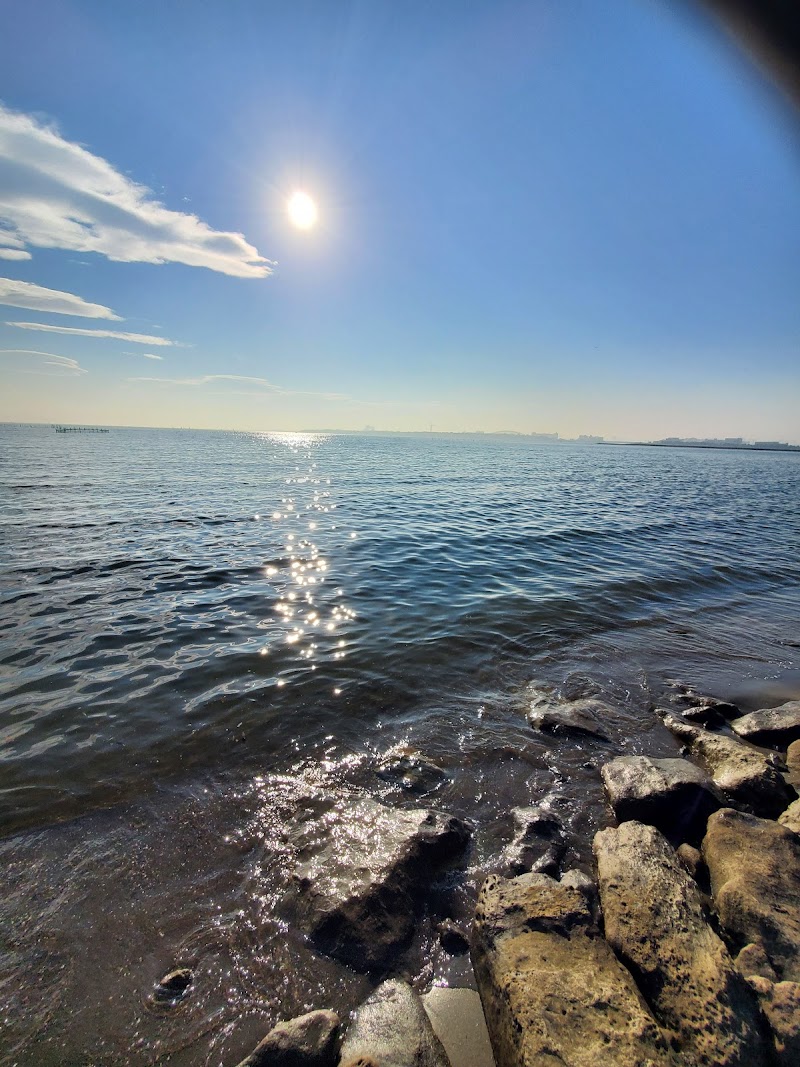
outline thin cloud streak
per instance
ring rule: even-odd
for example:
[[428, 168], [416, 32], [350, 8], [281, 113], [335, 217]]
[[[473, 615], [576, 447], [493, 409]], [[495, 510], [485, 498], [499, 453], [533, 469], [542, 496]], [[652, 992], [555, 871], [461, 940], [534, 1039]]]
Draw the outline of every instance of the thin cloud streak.
[[[154, 383], [165, 385], [188, 387], [197, 387], [211, 385], [221, 382], [247, 383], [271, 394], [287, 396], [309, 396], [339, 401], [348, 401], [352, 399], [345, 394], [287, 389], [276, 385], [264, 378], [249, 376], [222, 374], [212, 374], [189, 378], [164, 378], [141, 376], [127, 378], [127, 382]], [[253, 395], [251, 392], [237, 395]]]
[[74, 294], [46, 288], [34, 283], [8, 278], [0, 278], [0, 304], [42, 312], [68, 315], [89, 318], [122, 321], [121, 317], [105, 306], [88, 302]]
[[97, 253], [117, 262], [179, 263], [208, 269], [239, 278], [263, 278], [271, 273], [273, 265], [241, 233], [215, 230], [195, 215], [171, 210], [156, 200], [151, 190], [126, 178], [109, 162], [61, 136], [56, 127], [45, 125], [30, 115], [12, 111], [0, 104], [0, 243], [23, 249], [28, 246]]
[[[63, 371], [68, 375], [79, 375], [86, 374], [87, 370], [74, 359], [56, 354], [34, 350], [0, 349], [0, 356], [28, 356], [44, 360], [44, 366], [52, 367]], [[62, 373], [55, 376], [64, 376]]]
[[0, 247], [0, 259], [20, 261], [29, 260], [32, 258], [30, 253], [22, 249], [4, 247]]
[[164, 357], [160, 355], [152, 353], [143, 353], [143, 357], [148, 359], [153, 360], [163, 361]]
[[153, 346], [185, 347], [174, 341], [165, 338], [142, 334], [98, 329], [100, 330], [91, 329], [55, 326], [37, 323], [12, 321], [4, 323], [6, 325], [26, 329], [70, 335], [74, 335], [94, 338], [124, 340], [129, 342]]

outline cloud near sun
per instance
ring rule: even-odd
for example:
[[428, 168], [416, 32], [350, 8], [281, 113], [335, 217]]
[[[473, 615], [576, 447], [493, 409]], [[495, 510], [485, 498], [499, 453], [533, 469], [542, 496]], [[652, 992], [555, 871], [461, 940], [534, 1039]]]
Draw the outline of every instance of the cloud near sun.
[[205, 268], [236, 277], [259, 278], [270, 274], [273, 265], [239, 233], [216, 231], [194, 215], [170, 210], [154, 198], [152, 191], [119, 173], [109, 162], [61, 136], [57, 129], [25, 114], [14, 112], [0, 104], [0, 259], [30, 259], [29, 246], [98, 253], [114, 261], [157, 263], [175, 262]]

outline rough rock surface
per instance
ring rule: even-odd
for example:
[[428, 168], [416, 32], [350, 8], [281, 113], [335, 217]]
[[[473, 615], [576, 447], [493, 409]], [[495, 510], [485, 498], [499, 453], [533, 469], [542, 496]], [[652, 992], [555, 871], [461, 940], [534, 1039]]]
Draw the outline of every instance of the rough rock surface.
[[778, 1067], [796, 1067], [800, 1062], [800, 984], [786, 981], [774, 983], [763, 977], [755, 976], [749, 979], [751, 986], [758, 995], [760, 1004], [772, 1031], [773, 1051], [773, 1063]]
[[510, 877], [531, 871], [556, 876], [566, 850], [566, 845], [562, 821], [553, 813], [542, 806], [514, 807], [512, 813], [515, 826], [515, 836], [505, 850], [503, 857], [503, 874]]
[[597, 833], [594, 842], [606, 938], [633, 975], [660, 1024], [675, 1034], [685, 1062], [744, 1067], [766, 1063], [764, 1039], [757, 1004], [746, 981], [735, 966], [725, 946], [706, 921], [698, 888], [682, 867], [666, 839], [654, 828], [635, 821]]
[[435, 987], [421, 999], [435, 1033], [443, 1045], [453, 1067], [495, 1067], [494, 1059], [479, 994], [473, 989]]
[[766, 978], [772, 982], [777, 981], [777, 975], [761, 944], [752, 943], [745, 946], [738, 954], [735, 959], [736, 965], [742, 974], [747, 978], [758, 976]]
[[784, 780], [775, 762], [774, 756], [760, 752], [744, 743], [726, 736], [716, 734], [685, 722], [675, 716], [666, 715], [663, 722], [671, 732], [687, 744], [692, 753], [709, 771], [715, 784], [731, 804], [745, 808], [765, 817], [776, 817], [794, 797], [794, 793]]
[[800, 835], [800, 798], [797, 799], [780, 815], [778, 822], [795, 833]]
[[731, 729], [738, 735], [754, 744], [780, 746], [785, 748], [790, 744], [800, 739], [800, 700], [787, 702], [776, 708], [762, 709], [740, 717], [731, 723]]
[[527, 717], [529, 725], [542, 732], [557, 735], [585, 736], [607, 741], [608, 737], [601, 723], [615, 715], [614, 710], [605, 702], [591, 698], [587, 698], [560, 704], [550, 704], [536, 705], [529, 710]]
[[318, 1010], [276, 1025], [250, 1054], [237, 1067], [335, 1067], [338, 1056], [338, 1038], [340, 1023], [338, 1015], [331, 1011]]
[[450, 1067], [449, 1060], [442, 1045], [434, 1031], [420, 999], [407, 983], [399, 980], [391, 980], [381, 984], [358, 1009], [347, 1030], [341, 1049], [340, 1067]]
[[495, 1056], [497, 1067], [598, 1067], [628, 1067], [674, 1063], [662, 1033], [641, 998], [632, 979], [598, 931], [582, 890], [533, 872], [508, 880], [491, 875], [481, 888], [472, 933], [472, 959]]
[[786, 762], [788, 770], [788, 781], [800, 791], [800, 741], [796, 741], [790, 744], [787, 751]]
[[725, 933], [737, 949], [752, 943], [761, 945], [780, 979], [800, 982], [800, 838], [781, 824], [729, 809], [722, 809], [710, 818], [702, 849], [708, 867], [715, 906]]
[[463, 822], [444, 813], [428, 810], [398, 811], [362, 796], [332, 798], [329, 792], [309, 795], [302, 815], [291, 829], [287, 839], [296, 856], [294, 913], [298, 924], [321, 950], [363, 971], [380, 970], [388, 966], [395, 954], [411, 937], [414, 926], [416, 896], [440, 865], [464, 851], [471, 829]]
[[677, 758], [653, 759], [645, 756], [635, 755], [619, 757], [602, 766], [601, 773], [606, 793], [618, 821], [635, 820], [655, 826], [672, 841], [699, 840], [703, 835], [709, 814], [725, 805], [722, 796], [706, 773], [700, 768], [686, 760]]

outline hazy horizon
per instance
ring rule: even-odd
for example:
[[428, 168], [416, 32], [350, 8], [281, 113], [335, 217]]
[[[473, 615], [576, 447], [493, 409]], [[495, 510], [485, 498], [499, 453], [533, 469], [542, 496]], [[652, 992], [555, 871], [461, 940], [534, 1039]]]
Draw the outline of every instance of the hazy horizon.
[[269, 5], [133, 10], [83, 0], [45, 0], [6, 19], [0, 111], [0, 415], [1, 421], [287, 431], [309, 426], [416, 432], [534, 432], [628, 440], [732, 437], [800, 443], [800, 256], [800, 158], [797, 115], [702, 9], [620, 0], [606, 7], [512, 3], [439, 6], [308, 2], [286, 9]]

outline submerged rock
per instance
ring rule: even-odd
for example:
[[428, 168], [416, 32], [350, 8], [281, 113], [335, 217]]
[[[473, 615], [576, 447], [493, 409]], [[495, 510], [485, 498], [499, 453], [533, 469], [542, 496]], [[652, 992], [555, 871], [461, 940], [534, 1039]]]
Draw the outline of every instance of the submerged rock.
[[759, 751], [742, 742], [726, 736], [716, 734], [685, 722], [675, 716], [667, 715], [663, 721], [673, 735], [685, 742], [690, 751], [708, 770], [715, 784], [731, 804], [768, 817], [777, 816], [795, 795], [783, 778], [773, 756]]
[[423, 794], [433, 791], [450, 779], [448, 773], [441, 767], [417, 753], [398, 753], [385, 756], [377, 768], [376, 774], [382, 780], [397, 786], [410, 793]]
[[722, 1067], [750, 1067], [767, 1062], [757, 1003], [746, 981], [735, 965], [722, 941], [706, 922], [699, 890], [679, 862], [667, 840], [655, 828], [633, 821], [597, 833], [594, 842], [606, 938], [635, 978], [640, 989], [661, 1025], [675, 1034], [684, 1062], [713, 1064]]
[[340, 1023], [338, 1015], [331, 1011], [318, 1010], [276, 1025], [250, 1054], [237, 1067], [335, 1067], [338, 1059], [338, 1039]]
[[434, 1031], [444, 1047], [453, 1067], [495, 1067], [494, 1059], [479, 994], [473, 989], [435, 987], [421, 999]]
[[289, 833], [289, 843], [298, 859], [293, 881], [296, 892], [293, 908], [297, 921], [319, 949], [362, 971], [382, 970], [413, 935], [416, 898], [440, 866], [463, 852], [471, 834], [470, 826], [448, 814], [430, 810], [396, 810], [363, 796], [331, 798], [329, 794], [320, 793], [308, 798], [303, 815]]
[[618, 821], [635, 820], [655, 826], [674, 842], [700, 839], [704, 832], [708, 816], [725, 804], [721, 794], [705, 772], [689, 761], [677, 758], [654, 759], [644, 756], [621, 756], [602, 766], [601, 773], [606, 793]]
[[172, 1001], [180, 999], [185, 996], [193, 981], [193, 972], [188, 968], [177, 968], [166, 974], [156, 985], [154, 991], [155, 998], [160, 1001]]
[[346, 1032], [340, 1055], [340, 1067], [450, 1067], [450, 1062], [441, 1043], [435, 1033], [420, 999], [407, 983], [399, 980], [391, 980], [381, 984], [358, 1009]]
[[531, 708], [526, 716], [530, 726], [539, 731], [556, 735], [567, 735], [589, 737], [608, 742], [608, 737], [601, 723], [603, 719], [614, 718], [614, 709], [602, 701], [590, 698], [586, 698], [566, 703], [538, 705]]
[[714, 903], [723, 929], [737, 949], [755, 943], [762, 946], [779, 979], [800, 982], [800, 838], [781, 824], [727, 808], [711, 816], [702, 849], [709, 872]]
[[503, 853], [503, 874], [512, 877], [532, 870], [555, 877], [566, 850], [563, 827], [560, 818], [542, 806], [514, 807], [512, 811], [516, 834]]
[[497, 1067], [546, 1067], [569, 1063], [570, 1067], [626, 1067], [674, 1063], [661, 1031], [641, 999], [632, 978], [600, 935], [582, 890], [534, 873], [507, 880], [491, 875], [481, 888], [472, 933], [472, 958]]
[[736, 719], [731, 725], [731, 729], [739, 736], [757, 745], [788, 747], [791, 743], [800, 740], [800, 700], [794, 700], [775, 708], [759, 710]]

